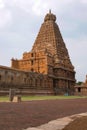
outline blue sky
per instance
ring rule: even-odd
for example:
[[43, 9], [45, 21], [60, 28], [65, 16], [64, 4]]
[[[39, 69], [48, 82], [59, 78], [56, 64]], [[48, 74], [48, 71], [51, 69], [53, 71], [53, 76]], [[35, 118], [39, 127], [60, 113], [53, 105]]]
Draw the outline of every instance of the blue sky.
[[27, 52], [30, 51], [37, 35], [41, 25], [43, 23], [44, 17], [49, 10], [50, 8], [52, 11], [52, 13], [56, 14], [57, 20], [57, 24], [58, 24], [67, 48], [69, 52], [70, 58], [72, 62], [75, 67], [76, 75], [76, 80], [79, 81], [84, 81], [87, 73], [87, 0], [61, 0], [63, 1], [57, 0], [0, 0], [0, 65], [9, 66], [11, 65], [11, 61], [10, 61], [12, 57], [19, 59], [23, 58], [22, 57], [22, 54], [27, 51]]

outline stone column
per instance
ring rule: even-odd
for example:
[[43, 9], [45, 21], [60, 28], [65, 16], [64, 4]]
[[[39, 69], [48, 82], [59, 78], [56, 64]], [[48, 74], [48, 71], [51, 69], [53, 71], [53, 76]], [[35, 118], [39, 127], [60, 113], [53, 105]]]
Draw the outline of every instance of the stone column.
[[13, 99], [15, 95], [15, 89], [10, 89], [9, 92], [9, 101], [13, 101]]

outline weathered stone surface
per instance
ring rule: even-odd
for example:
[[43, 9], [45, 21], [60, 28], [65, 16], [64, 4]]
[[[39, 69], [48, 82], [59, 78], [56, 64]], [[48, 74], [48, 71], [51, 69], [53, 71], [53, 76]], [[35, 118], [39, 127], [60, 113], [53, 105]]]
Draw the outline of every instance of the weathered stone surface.
[[13, 101], [14, 102], [21, 102], [21, 95], [16, 95], [18, 96], [14, 96]]
[[63, 118], [51, 121], [49, 123], [39, 126], [38, 128], [45, 130], [61, 130], [68, 124], [72, 121], [74, 120], [69, 118], [70, 117], [66, 117], [64, 118]]
[[[39, 128], [28, 128], [28, 129], [26, 129], [26, 130], [43, 130], [43, 129], [39, 129]], [[25, 130], [25, 129], [24, 130]]]
[[52, 79], [51, 79], [46, 75], [45, 75], [38, 73], [23, 71], [17, 69], [13, 69], [8, 67], [0, 66], [0, 73], [1, 77], [0, 84], [0, 95], [2, 92], [2, 96], [4, 93], [5, 95], [9, 94], [9, 89], [14, 90], [15, 88], [15, 94], [10, 94], [12, 93], [10, 93], [9, 98], [10, 96], [10, 101], [12, 101], [14, 96], [16, 94], [17, 95], [28, 94], [53, 94], [53, 89], [52, 91], [53, 83]]
[[9, 92], [9, 101], [13, 101], [15, 94], [15, 89], [10, 89]]

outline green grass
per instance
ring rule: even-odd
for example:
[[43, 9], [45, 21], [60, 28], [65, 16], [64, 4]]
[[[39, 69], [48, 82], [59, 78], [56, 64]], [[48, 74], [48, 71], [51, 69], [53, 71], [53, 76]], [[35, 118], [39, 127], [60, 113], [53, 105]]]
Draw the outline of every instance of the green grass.
[[0, 102], [5, 102], [9, 101], [9, 97], [7, 96], [0, 96]]
[[23, 101], [34, 100], [49, 100], [62, 99], [72, 99], [83, 98], [87, 98], [87, 96], [23, 96], [22, 99]]
[[[87, 98], [87, 96], [22, 96], [22, 101], [26, 101], [39, 100], [52, 100], [59, 99], [57, 100], [64, 99], [72, 99], [83, 98]], [[0, 96], [0, 102], [8, 102], [9, 101], [9, 97], [7, 96]]]

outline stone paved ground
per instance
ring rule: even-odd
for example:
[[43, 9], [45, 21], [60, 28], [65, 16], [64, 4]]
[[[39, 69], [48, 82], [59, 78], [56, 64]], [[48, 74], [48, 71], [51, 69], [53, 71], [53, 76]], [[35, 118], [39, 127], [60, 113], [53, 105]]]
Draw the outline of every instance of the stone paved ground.
[[83, 112], [87, 112], [87, 99], [69, 99], [67, 100], [51, 100], [37, 101], [33, 101], [17, 103], [0, 103], [0, 130], [23, 130], [25, 128], [31, 127], [38, 126], [45, 123], [49, 122], [50, 120], [54, 120], [60, 118], [74, 114], [83, 113]]

